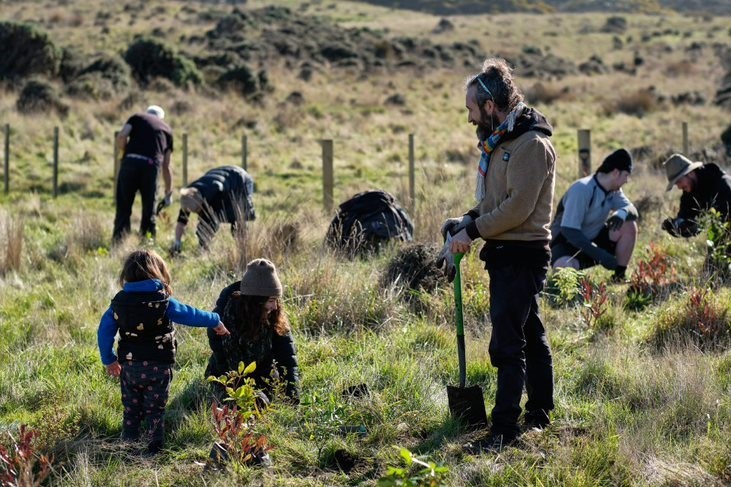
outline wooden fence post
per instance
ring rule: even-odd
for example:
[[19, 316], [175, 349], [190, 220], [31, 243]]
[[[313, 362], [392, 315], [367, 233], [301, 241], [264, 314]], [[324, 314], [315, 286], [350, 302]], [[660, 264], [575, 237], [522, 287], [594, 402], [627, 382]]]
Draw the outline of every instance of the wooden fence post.
[[183, 148], [182, 173], [182, 185], [183, 187], [187, 186], [188, 176], [188, 134], [183, 132], [182, 139]]
[[333, 173], [333, 139], [321, 140], [322, 148], [323, 176], [323, 201], [325, 210], [328, 214], [331, 212], [333, 205], [334, 171]]
[[120, 164], [118, 146], [117, 141], [118, 131], [114, 131], [113, 144], [113, 194], [116, 202], [117, 183]]
[[579, 178], [587, 176], [591, 173], [591, 143], [590, 130], [586, 129], [580, 129], [578, 132], [578, 144], [579, 166]]
[[5, 128], [4, 155], [4, 190], [5, 194], [9, 194], [9, 147], [10, 129], [10, 125], [6, 123]]
[[410, 200], [409, 204], [411, 208], [412, 216], [413, 218], [413, 213], [415, 210], [415, 169], [414, 138], [414, 134], [410, 133], [408, 138], [409, 150], [408, 154], [409, 160], [409, 196]]
[[689, 148], [688, 127], [688, 123], [686, 122], [682, 122], [682, 141], [683, 153], [686, 157], [690, 157], [689, 154]]
[[53, 152], [53, 193], [54, 199], [58, 194], [58, 176], [59, 154], [59, 130], [58, 126], [54, 127]]
[[242, 142], [242, 167], [245, 171], [249, 170], [247, 169], [248, 163], [248, 139], [247, 135], [242, 135], [241, 144]]

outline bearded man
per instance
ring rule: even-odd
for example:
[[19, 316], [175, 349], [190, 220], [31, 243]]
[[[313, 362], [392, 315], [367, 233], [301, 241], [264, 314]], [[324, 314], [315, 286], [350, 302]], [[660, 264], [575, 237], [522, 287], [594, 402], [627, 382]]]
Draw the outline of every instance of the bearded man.
[[528, 394], [524, 426], [543, 428], [550, 424], [549, 413], [553, 408], [553, 372], [551, 352], [539, 311], [539, 294], [543, 288], [550, 260], [550, 225], [554, 187], [556, 154], [550, 139], [552, 127], [541, 113], [525, 105], [512, 77], [512, 70], [504, 59], [490, 58], [485, 61], [481, 72], [471, 77], [466, 84], [466, 103], [468, 122], [476, 126], [481, 156], [477, 170], [475, 197], [478, 204], [461, 217], [448, 219], [442, 227], [442, 233], [451, 235], [450, 253], [466, 253], [477, 238], [485, 241], [480, 254], [490, 278], [490, 315], [492, 326], [489, 350], [492, 365], [497, 368], [497, 387], [488, 436], [474, 446], [480, 451], [497, 451], [514, 442], [521, 431], [518, 421], [521, 413], [520, 400], [525, 385]]

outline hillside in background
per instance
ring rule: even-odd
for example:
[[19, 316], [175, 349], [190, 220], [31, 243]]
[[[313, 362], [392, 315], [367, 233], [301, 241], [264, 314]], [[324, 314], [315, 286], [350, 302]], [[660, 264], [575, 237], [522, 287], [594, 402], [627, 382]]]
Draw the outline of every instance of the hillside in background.
[[731, 2], [724, 0], [569, 0], [493, 0], [489, 1], [471, 0], [456, 0], [452, 1], [436, 0], [363, 0], [369, 3], [393, 8], [408, 9], [442, 15], [456, 15], [521, 12], [528, 13], [587, 12], [626, 13], [669, 13], [723, 15], [731, 15]]

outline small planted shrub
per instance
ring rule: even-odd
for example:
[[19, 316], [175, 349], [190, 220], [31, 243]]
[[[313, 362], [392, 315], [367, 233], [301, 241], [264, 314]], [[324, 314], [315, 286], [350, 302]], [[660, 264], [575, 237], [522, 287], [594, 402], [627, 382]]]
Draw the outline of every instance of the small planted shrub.
[[731, 324], [728, 318], [728, 308], [709, 288], [691, 288], [686, 294], [685, 301], [680, 306], [670, 310], [658, 320], [658, 323], [650, 339], [656, 346], [660, 347], [670, 344], [674, 341], [689, 340], [704, 349], [726, 348], [731, 341]]
[[400, 456], [406, 467], [388, 467], [387, 473], [376, 482], [378, 487], [415, 486], [435, 487], [448, 485], [447, 478], [449, 471], [449, 467], [439, 466], [432, 462], [426, 462], [414, 456], [412, 452], [405, 448], [400, 448]]
[[702, 225], [707, 229], [707, 239], [706, 244], [708, 253], [705, 267], [707, 272], [711, 275], [723, 279], [728, 278], [731, 274], [731, 224], [723, 219], [720, 213], [715, 208], [711, 208], [703, 217]]
[[650, 255], [648, 259], [640, 260], [637, 263], [637, 269], [632, 275], [627, 293], [627, 299], [625, 302], [625, 308], [631, 310], [640, 310], [665, 294], [670, 286], [672, 286], [675, 282], [674, 270], [670, 269], [668, 256], [652, 243], [650, 245]]
[[592, 283], [588, 278], [583, 278], [580, 283], [581, 287], [581, 293], [583, 300], [583, 305], [581, 309], [582, 319], [589, 329], [596, 330], [603, 317], [607, 311], [608, 307], [608, 296], [605, 282], [598, 285]]
[[25, 425], [21, 425], [19, 431], [17, 439], [10, 435], [11, 444], [7, 446], [0, 444], [0, 486], [40, 486], [49, 475], [51, 471], [51, 459], [36, 450], [35, 440], [38, 435], [38, 431], [30, 429]]
[[223, 385], [227, 395], [223, 402], [234, 402], [233, 406], [225, 405], [221, 407], [214, 403], [211, 408], [215, 431], [219, 441], [215, 443], [211, 455], [211, 460], [218, 464], [228, 461], [233, 461], [241, 465], [252, 464], [266, 464], [270, 462], [268, 454], [271, 448], [267, 437], [258, 433], [253, 430], [256, 419], [260, 417], [261, 396], [255, 385], [254, 379], [249, 376], [256, 370], [256, 362], [246, 365], [241, 361], [237, 370], [231, 371], [220, 377], [209, 377], [208, 381]]
[[553, 305], [559, 307], [578, 303], [582, 295], [582, 288], [581, 283], [586, 277], [584, 272], [569, 267], [556, 269], [548, 280], [545, 292], [549, 297], [549, 302]]

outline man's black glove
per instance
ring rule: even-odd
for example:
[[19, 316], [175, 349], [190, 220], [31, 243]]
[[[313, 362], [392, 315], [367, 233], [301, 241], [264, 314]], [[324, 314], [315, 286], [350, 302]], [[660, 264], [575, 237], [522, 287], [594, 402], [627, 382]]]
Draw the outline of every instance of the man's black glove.
[[690, 237], [696, 235], [698, 232], [698, 225], [691, 220], [687, 220], [683, 218], [674, 218], [668, 217], [662, 223], [662, 229], [675, 237]]
[[622, 226], [626, 220], [616, 213], [606, 220], [606, 225], [609, 231], [618, 231]]

